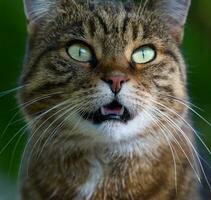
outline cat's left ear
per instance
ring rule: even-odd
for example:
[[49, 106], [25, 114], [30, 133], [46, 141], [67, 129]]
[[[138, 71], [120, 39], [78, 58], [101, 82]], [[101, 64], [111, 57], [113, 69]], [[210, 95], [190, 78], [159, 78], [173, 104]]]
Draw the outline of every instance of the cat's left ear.
[[164, 21], [166, 22], [170, 29], [170, 31], [172, 35], [178, 43], [181, 43], [183, 36], [184, 27], [187, 17], [191, 2], [191, 0], [152, 0], [154, 9], [159, 12]]

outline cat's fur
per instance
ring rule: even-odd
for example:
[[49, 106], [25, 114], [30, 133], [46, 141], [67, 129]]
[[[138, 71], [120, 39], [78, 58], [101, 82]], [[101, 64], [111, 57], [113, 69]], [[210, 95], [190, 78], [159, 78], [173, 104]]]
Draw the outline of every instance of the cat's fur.
[[[197, 158], [196, 153], [193, 149], [194, 145], [193, 132], [188, 124], [190, 120], [185, 103], [188, 99], [186, 89], [186, 67], [179, 48], [182, 40], [183, 30], [191, 0], [151, 0], [141, 3], [122, 3], [115, 1], [39, 0], [25, 0], [25, 8], [28, 21], [29, 40], [24, 71], [20, 82], [24, 87], [19, 94], [20, 103], [27, 103], [22, 108], [29, 126], [30, 134], [23, 162], [21, 192], [23, 200], [79, 200], [83, 199], [94, 200], [199, 200], [199, 182], [196, 177], [201, 175], [197, 167]], [[128, 79], [118, 94], [119, 101], [126, 106], [134, 118], [125, 124], [114, 121], [105, 122], [99, 125], [95, 125], [81, 117], [79, 113], [92, 112], [109, 103], [115, 98], [108, 84], [102, 79], [109, 74], [124, 74]], [[72, 60], [67, 54], [66, 48], [73, 40], [81, 40], [90, 46], [96, 56], [96, 63], [82, 64]], [[134, 50], [142, 45], [153, 45], [157, 53], [156, 60], [146, 64], [131, 64], [131, 55]]]

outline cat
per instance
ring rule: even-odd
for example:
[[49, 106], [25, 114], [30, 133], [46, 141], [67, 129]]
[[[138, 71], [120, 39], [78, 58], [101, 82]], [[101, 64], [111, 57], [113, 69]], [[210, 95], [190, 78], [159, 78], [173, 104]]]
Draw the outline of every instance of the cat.
[[101, 1], [59, 0], [24, 0], [25, 10], [28, 26], [28, 42], [24, 67], [20, 82], [23, 87], [18, 94], [19, 102], [22, 106], [22, 110], [29, 128], [29, 136], [21, 166], [21, 200], [148, 200], [198, 200], [203, 199], [200, 195], [200, 162], [196, 149], [188, 108], [189, 99], [187, 91], [186, 65], [180, 50], [183, 38], [184, 27], [191, 2], [187, 0], [151, 0], [140, 2]]

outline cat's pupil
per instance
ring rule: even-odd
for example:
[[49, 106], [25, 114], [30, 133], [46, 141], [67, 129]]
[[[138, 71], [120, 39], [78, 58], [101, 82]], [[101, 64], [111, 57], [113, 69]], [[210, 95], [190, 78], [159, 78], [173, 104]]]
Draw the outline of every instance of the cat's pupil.
[[85, 53], [85, 50], [81, 48], [79, 50], [79, 57], [83, 56], [81, 55]]
[[142, 50], [142, 54], [143, 60], [145, 58], [145, 54], [143, 48]]

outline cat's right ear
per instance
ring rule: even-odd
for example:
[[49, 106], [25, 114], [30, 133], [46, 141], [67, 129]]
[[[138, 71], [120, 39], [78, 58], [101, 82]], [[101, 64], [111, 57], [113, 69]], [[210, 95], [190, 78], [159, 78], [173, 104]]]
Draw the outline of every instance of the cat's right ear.
[[26, 17], [29, 23], [33, 22], [34, 23], [44, 16], [49, 10], [49, 8], [51, 5], [51, 1], [47, 0], [23, 0], [24, 4], [24, 8]]
[[54, 1], [50, 0], [23, 0], [24, 6], [25, 15], [28, 23], [28, 27], [27, 27], [29, 35], [35, 31], [39, 28], [40, 22], [40, 21], [48, 12]]

